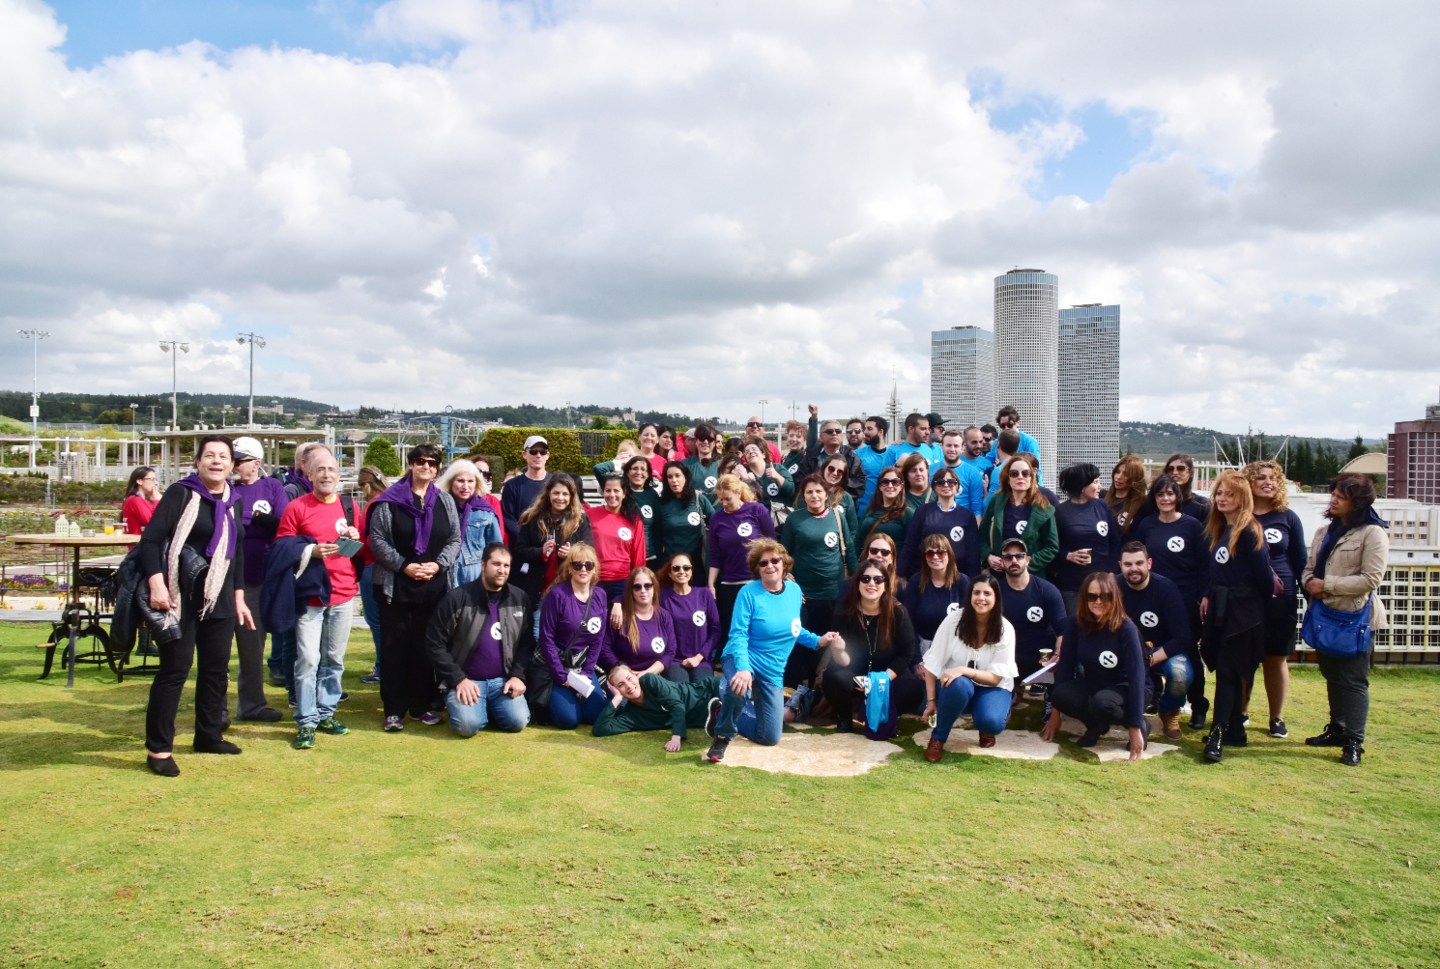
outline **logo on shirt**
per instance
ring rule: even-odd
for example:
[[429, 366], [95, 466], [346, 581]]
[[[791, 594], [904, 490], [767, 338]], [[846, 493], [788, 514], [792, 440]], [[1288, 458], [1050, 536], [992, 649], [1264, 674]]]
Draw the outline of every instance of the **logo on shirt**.
[[956, 525], [949, 531], [949, 537], [952, 542], [959, 542], [963, 540], [965, 532], [964, 531], [964, 526]]
[[705, 610], [697, 610], [692, 615], [692, 623], [697, 627], [705, 627], [707, 620], [707, 616]]
[[252, 509], [252, 514], [269, 514], [273, 508], [267, 499], [260, 499], [253, 504]]
[[791, 625], [791, 630], [792, 636], [798, 637], [803, 627], [800, 619], [798, 618], [793, 619]]
[[752, 523], [748, 522], [743, 522], [736, 527], [737, 535], [743, 538], [751, 536], [754, 530]]
[[1173, 553], [1181, 553], [1185, 548], [1185, 540], [1180, 536], [1173, 536], [1167, 540], [1166, 545], [1167, 549]]
[[1230, 558], [1230, 554], [1227, 546], [1221, 545], [1216, 551], [1214, 557], [1215, 561], [1222, 565], [1226, 564]]
[[502, 640], [502, 634], [500, 624], [498, 622], [491, 624], [490, 635], [493, 640], [498, 641]]
[[591, 634], [597, 634], [601, 631], [602, 623], [600, 617], [592, 617], [586, 621], [585, 626], [586, 631]]
[[1103, 536], [1107, 536], [1109, 531], [1109, 523], [1106, 521], [1100, 521], [1096, 523], [1096, 529], [1099, 535]]
[[1026, 616], [1027, 620], [1032, 623], [1040, 623], [1045, 617], [1043, 608], [1039, 606], [1032, 606], [1027, 609]]
[[1019, 521], [1016, 526], [1016, 530], [1017, 536], [1023, 536], [1024, 533], [1028, 525], [1028, 519]]
[[960, 604], [957, 602], [952, 602], [947, 607], [947, 616], [952, 616], [956, 614], [960, 611]]
[[824, 537], [824, 543], [829, 548], [835, 548], [838, 544], [838, 535], [834, 532], [827, 532]]
[[713, 476], [707, 476], [704, 480], [704, 487], [708, 490], [713, 490], [717, 483], [717, 477]]
[[633, 532], [627, 527], [621, 526], [617, 531], [618, 538], [623, 541], [630, 541], [633, 537]]
[[1101, 666], [1107, 669], [1114, 669], [1118, 664], [1118, 658], [1116, 654], [1106, 649], [1099, 654], [1098, 661]]
[[798, 470], [799, 466], [798, 464], [792, 464], [786, 467], [787, 472], [793, 476]]
[[1265, 528], [1264, 533], [1265, 540], [1269, 544], [1279, 544], [1283, 538], [1282, 532], [1278, 529], [1274, 528]]
[[640, 509], [641, 516], [647, 520], [653, 518], [653, 510], [651, 506], [647, 505], [643, 505]]
[[692, 526], [699, 526], [701, 523], [701, 517], [698, 512], [692, 511], [687, 515], [687, 523]]
[[650, 647], [653, 653], [660, 654], [664, 652], [666, 644], [662, 637], [657, 636], [651, 639]]
[[1123, 528], [1129, 520], [1129, 512], [1120, 512], [1117, 516], [1117, 524]]
[[1159, 617], [1153, 612], [1147, 610], [1140, 615], [1140, 623], [1147, 628], [1156, 628], [1159, 624]]
[[773, 497], [778, 495], [778, 486], [772, 482], [767, 487], [767, 493]]
[[345, 518], [341, 517], [335, 522], [335, 529], [338, 535], [343, 535], [348, 531], [349, 526]]

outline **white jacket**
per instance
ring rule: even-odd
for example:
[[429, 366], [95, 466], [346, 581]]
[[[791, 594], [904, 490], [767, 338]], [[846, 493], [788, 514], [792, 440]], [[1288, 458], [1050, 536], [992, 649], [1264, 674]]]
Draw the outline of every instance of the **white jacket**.
[[976, 651], [963, 643], [958, 634], [958, 625], [964, 609], [945, 617], [939, 626], [929, 648], [921, 661], [924, 668], [938, 678], [947, 669], [966, 666], [973, 661], [977, 670], [993, 673], [1002, 678], [998, 686], [1006, 691], [1013, 691], [1014, 677], [1018, 676], [1018, 668], [1015, 661], [1015, 633], [1012, 625], [1002, 617], [1002, 634], [999, 642], [988, 644]]

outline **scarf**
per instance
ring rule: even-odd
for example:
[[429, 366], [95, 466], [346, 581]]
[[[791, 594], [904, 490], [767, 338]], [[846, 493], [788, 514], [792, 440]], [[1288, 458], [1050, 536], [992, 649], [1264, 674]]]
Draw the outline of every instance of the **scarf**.
[[396, 506], [407, 514], [415, 521], [414, 553], [422, 557], [428, 548], [434, 519], [434, 512], [438, 499], [439, 489], [432, 483], [427, 486], [421, 510], [416, 508], [412, 488], [411, 475], [407, 473], [374, 499], [373, 504], [389, 503]]
[[294, 467], [287, 472], [285, 484], [293, 484], [302, 492], [308, 494], [313, 493], [313, 485], [303, 471], [298, 467]]
[[1350, 530], [1374, 524], [1385, 530], [1386, 526], [1371, 506], [1352, 523], [1334, 519], [1327, 531], [1317, 558], [1316, 566], [1312, 575], [1323, 580], [1326, 574], [1327, 559], [1339, 539]]
[[235, 554], [238, 534], [234, 511], [236, 499], [228, 482], [219, 496], [212, 494], [196, 472], [179, 481], [192, 492], [182, 512], [171, 540], [167, 565], [167, 582], [172, 594], [172, 614], [179, 620], [181, 601], [179, 571], [183, 548], [198, 516], [201, 501], [208, 501], [213, 505], [214, 527], [204, 555], [211, 562], [207, 569], [199, 618], [204, 619], [213, 608], [224, 585], [230, 563]]
[[468, 518], [471, 511], [483, 511], [493, 517], [494, 511], [478, 491], [463, 503], [456, 501], [457, 513], [462, 534], [464, 533], [468, 522]]

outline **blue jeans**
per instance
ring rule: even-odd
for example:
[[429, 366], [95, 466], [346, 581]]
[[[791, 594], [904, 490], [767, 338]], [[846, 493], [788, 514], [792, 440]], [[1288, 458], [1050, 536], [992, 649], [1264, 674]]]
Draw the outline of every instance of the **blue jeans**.
[[378, 676], [380, 672], [380, 610], [378, 598], [372, 583], [374, 565], [371, 563], [363, 568], [359, 581], [362, 614], [370, 633], [375, 649], [374, 674]]
[[576, 692], [568, 686], [557, 684], [553, 685], [549, 704], [551, 717], [555, 726], [561, 729], [573, 729], [580, 723], [593, 724], [599, 717], [608, 701], [599, 679], [592, 674], [594, 689], [588, 698], [582, 700]]
[[738, 734], [759, 745], [772, 746], [779, 744], [782, 730], [784, 698], [782, 684], [757, 676], [752, 677], [752, 687], [748, 697], [738, 696], [730, 690], [730, 680], [737, 672], [732, 657], [723, 657], [722, 662], [723, 673], [720, 688], [722, 707], [715, 730], [718, 738], [732, 739]]
[[297, 704], [295, 719], [300, 726], [313, 727], [333, 715], [341, 693], [344, 658], [352, 620], [353, 600], [333, 606], [308, 606], [298, 618], [295, 633], [296, 648], [293, 672]]
[[974, 721], [976, 732], [997, 735], [1005, 729], [1012, 702], [1012, 693], [997, 686], [983, 686], [968, 677], [961, 676], [948, 685], [937, 689], [936, 725], [931, 734], [932, 739], [946, 741], [956, 719], [968, 712]]
[[519, 732], [529, 723], [529, 707], [523, 697], [506, 697], [502, 691], [507, 678], [498, 677], [489, 679], [472, 681], [479, 687], [479, 696], [474, 704], [461, 704], [454, 689], [448, 690], [446, 697], [446, 706], [452, 730], [461, 737], [468, 738], [483, 730], [492, 721], [497, 728], [505, 732]]
[[1184, 706], [1191, 677], [1191, 667], [1188, 657], [1183, 653], [1168, 658], [1157, 666], [1152, 668], [1152, 672], [1159, 674], [1164, 682], [1164, 688], [1156, 703], [1160, 713], [1165, 714], [1176, 712]]

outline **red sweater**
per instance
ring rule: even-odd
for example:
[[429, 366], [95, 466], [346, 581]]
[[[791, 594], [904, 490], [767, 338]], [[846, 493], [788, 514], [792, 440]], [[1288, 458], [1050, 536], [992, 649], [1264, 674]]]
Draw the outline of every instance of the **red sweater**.
[[586, 512], [591, 522], [593, 540], [600, 565], [599, 570], [601, 581], [626, 580], [633, 569], [644, 565], [646, 561], [646, 549], [643, 525], [631, 522], [618, 512], [611, 512], [603, 507], [587, 507]]
[[[312, 494], [306, 494], [288, 503], [275, 537], [305, 536], [319, 543], [334, 543], [344, 528], [350, 524], [345, 519], [343, 506], [337, 497], [326, 503]], [[331, 555], [323, 560], [330, 575], [332, 594], [329, 605], [343, 604], [359, 593], [358, 582], [351, 558], [339, 555]], [[357, 517], [362, 520], [354, 524], [363, 531], [363, 514], [357, 510]], [[320, 604], [317, 599], [312, 605]]]

